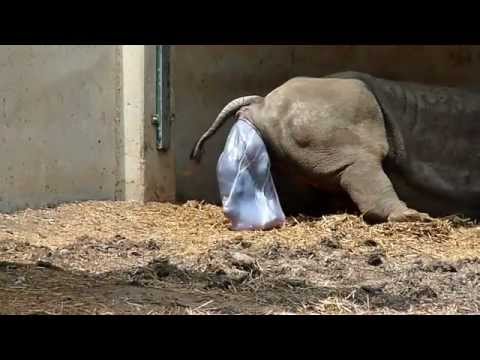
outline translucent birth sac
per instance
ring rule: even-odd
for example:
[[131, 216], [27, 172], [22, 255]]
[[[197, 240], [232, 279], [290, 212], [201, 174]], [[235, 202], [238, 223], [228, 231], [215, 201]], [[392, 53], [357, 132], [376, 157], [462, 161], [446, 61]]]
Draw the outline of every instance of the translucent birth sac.
[[285, 223], [285, 215], [280, 203], [270, 170], [270, 159], [265, 145], [256, 128], [248, 121], [239, 119], [232, 128], [227, 139], [224, 150], [219, 158], [217, 166], [217, 176], [224, 214], [231, 221], [231, 230], [267, 230], [281, 226]]

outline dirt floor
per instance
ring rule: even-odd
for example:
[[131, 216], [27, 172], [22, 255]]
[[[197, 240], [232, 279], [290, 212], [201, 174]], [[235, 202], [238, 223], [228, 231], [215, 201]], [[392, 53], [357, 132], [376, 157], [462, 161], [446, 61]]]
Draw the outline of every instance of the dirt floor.
[[290, 218], [285, 228], [266, 232], [231, 232], [220, 208], [195, 202], [180, 205], [152, 203], [144, 205], [118, 202], [90, 202], [60, 206], [54, 209], [28, 210], [9, 215], [0, 215], [0, 314], [426, 314], [465, 314], [480, 313], [480, 226], [457, 218], [439, 220], [426, 224], [395, 224], [367, 225], [359, 217], [341, 214], [315, 219], [302, 217]]

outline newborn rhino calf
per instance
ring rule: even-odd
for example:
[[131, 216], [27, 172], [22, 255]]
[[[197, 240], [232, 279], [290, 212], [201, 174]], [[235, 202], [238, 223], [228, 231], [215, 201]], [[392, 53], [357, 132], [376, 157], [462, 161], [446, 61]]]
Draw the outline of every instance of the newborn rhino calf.
[[283, 176], [294, 177], [301, 185], [312, 186], [323, 192], [337, 194], [346, 192], [367, 220], [376, 222], [391, 221], [424, 221], [433, 216], [462, 215], [478, 219], [480, 211], [480, 93], [465, 89], [429, 86], [420, 84], [387, 80], [356, 72], [344, 72], [320, 78], [293, 78], [264, 97], [250, 96], [234, 100], [226, 106], [209, 129], [197, 142], [192, 152], [192, 159], [200, 160], [203, 143], [218, 130], [228, 117], [235, 115], [248, 120], [258, 129], [268, 150], [273, 169]]

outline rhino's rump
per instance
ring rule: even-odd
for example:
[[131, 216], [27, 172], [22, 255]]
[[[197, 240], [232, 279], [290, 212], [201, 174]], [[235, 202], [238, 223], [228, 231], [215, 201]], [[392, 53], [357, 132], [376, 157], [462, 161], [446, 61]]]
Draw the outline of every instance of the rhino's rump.
[[336, 74], [336, 77], [361, 79], [376, 98], [383, 114], [389, 145], [389, 152], [384, 164], [399, 175], [411, 186], [441, 197], [480, 205], [480, 159], [480, 93], [456, 88], [427, 86], [413, 83], [391, 81], [377, 78], [364, 74], [354, 73]]

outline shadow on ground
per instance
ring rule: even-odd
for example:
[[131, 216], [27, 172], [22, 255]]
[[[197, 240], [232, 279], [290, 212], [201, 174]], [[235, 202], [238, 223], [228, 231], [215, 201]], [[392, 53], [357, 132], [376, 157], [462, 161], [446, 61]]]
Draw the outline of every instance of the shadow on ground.
[[[480, 262], [477, 258], [454, 262], [443, 262], [418, 258], [403, 262], [385, 258], [377, 243], [366, 244], [363, 254], [351, 254], [333, 241], [320, 243], [318, 248], [310, 252], [296, 252], [274, 247], [256, 253], [240, 244], [219, 247], [195, 263], [174, 263], [150, 242], [134, 243], [113, 238], [100, 246], [86, 240], [81, 244], [55, 251], [27, 244], [2, 243], [2, 250], [15, 250], [17, 255], [31, 254], [27, 260], [10, 260], [0, 262], [0, 313], [5, 314], [276, 314], [283, 313], [312, 314], [387, 313], [478, 313], [479, 298]], [[129, 261], [123, 268], [107, 271], [97, 271], [86, 265], [96, 258], [100, 264], [106, 253]]]

